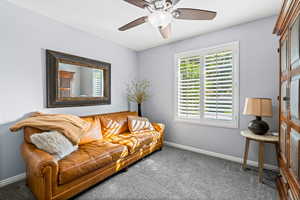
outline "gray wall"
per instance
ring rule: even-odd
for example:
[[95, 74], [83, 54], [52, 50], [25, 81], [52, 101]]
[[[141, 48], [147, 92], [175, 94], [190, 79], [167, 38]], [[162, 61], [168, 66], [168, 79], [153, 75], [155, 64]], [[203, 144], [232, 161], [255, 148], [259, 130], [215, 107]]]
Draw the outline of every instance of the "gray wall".
[[[23, 135], [21, 131], [12, 134], [8, 129], [15, 121], [21, 118], [28, 113], [39, 110], [40, 111], [50, 113], [68, 113], [80, 115], [121, 111], [129, 109], [125, 93], [126, 83], [137, 77], [137, 57], [136, 52], [107, 41], [102, 40], [89, 34], [69, 27], [62, 24], [13, 5], [4, 1], [0, 1], [0, 78], [0, 144], [0, 180], [19, 174], [24, 172], [24, 164], [19, 152], [19, 147], [23, 140]], [[64, 52], [71, 54], [112, 63], [112, 104], [105, 106], [79, 107], [73, 108], [45, 109], [45, 49], [49, 49]]]
[[[243, 111], [244, 101], [245, 97], [269, 97], [273, 99], [275, 113], [273, 118], [266, 121], [271, 125], [271, 130], [277, 130], [277, 118], [278, 114], [275, 109], [278, 109], [278, 104], [276, 99], [278, 95], [278, 55], [276, 51], [278, 44], [276, 36], [272, 35], [272, 31], [276, 18], [271, 17], [265, 19], [241, 25], [178, 42], [143, 51], [138, 53], [139, 65], [139, 78], [151, 80], [152, 86], [152, 95], [149, 101], [143, 105], [143, 109], [144, 115], [148, 116], [152, 120], [165, 122], [166, 126], [166, 140], [176, 143], [224, 154], [241, 157], [244, 150], [244, 140], [240, 135], [240, 129], [246, 129], [248, 122], [253, 118], [250, 116], [244, 116], [240, 113], [240, 128], [238, 129], [221, 128], [174, 122], [174, 105], [175, 101], [174, 96], [174, 71], [175, 67], [174, 60], [174, 54], [187, 51], [218, 45], [234, 41], [240, 41], [240, 111]], [[267, 146], [266, 163], [276, 164], [273, 146]], [[251, 150], [249, 156], [250, 160], [257, 160], [258, 149], [256, 144], [250, 145]]]

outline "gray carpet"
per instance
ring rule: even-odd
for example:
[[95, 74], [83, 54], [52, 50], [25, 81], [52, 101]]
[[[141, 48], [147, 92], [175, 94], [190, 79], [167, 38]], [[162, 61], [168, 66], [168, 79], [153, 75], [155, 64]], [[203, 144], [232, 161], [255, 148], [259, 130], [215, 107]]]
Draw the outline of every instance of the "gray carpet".
[[[75, 200], [140, 200], [153, 199], [158, 200], [162, 199], [171, 200], [181, 200], [185, 199], [198, 200], [276, 200], [276, 189], [274, 181], [276, 174], [265, 169], [265, 184], [258, 184], [257, 169], [252, 169], [245, 171], [241, 170], [240, 164], [191, 152], [169, 147], [165, 147], [162, 151], [154, 153], [143, 160], [131, 166], [127, 172], [122, 172], [91, 188], [73, 198]], [[0, 200], [30, 200], [34, 199], [31, 193], [26, 187], [24, 181], [9, 185], [0, 189]]]

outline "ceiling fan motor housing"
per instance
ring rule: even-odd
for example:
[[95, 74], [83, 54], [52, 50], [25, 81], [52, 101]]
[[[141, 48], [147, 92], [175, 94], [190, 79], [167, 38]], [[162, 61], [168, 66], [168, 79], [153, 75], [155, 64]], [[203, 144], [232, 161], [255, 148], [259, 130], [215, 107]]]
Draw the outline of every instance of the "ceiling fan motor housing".
[[166, 0], [156, 0], [154, 1], [153, 2], [154, 8], [158, 10], [161, 10], [165, 8]]
[[170, 0], [155, 0], [150, 3], [152, 4], [151, 7], [155, 10], [164, 10], [166, 11], [172, 8], [172, 1]]

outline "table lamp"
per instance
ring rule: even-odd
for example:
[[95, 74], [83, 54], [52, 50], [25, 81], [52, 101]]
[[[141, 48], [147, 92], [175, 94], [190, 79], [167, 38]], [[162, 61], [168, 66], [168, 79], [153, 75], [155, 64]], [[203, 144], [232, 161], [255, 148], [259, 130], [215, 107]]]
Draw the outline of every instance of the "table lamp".
[[263, 135], [268, 132], [269, 128], [268, 124], [262, 120], [262, 117], [272, 117], [272, 100], [268, 98], [246, 98], [245, 103], [244, 111], [243, 114], [246, 115], [251, 115], [256, 116], [256, 119], [250, 121], [248, 125], [248, 129], [254, 133], [259, 135]]

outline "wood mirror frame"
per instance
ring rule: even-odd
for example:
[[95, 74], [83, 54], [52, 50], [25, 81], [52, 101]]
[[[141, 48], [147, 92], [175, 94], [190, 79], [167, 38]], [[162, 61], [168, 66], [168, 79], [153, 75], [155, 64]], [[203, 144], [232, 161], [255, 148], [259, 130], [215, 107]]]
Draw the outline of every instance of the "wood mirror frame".
[[[111, 64], [104, 62], [76, 56], [50, 50], [46, 50], [46, 62], [47, 100], [47, 108], [66, 107], [88, 106], [99, 105], [104, 105], [111, 104]], [[59, 97], [58, 88], [58, 83], [59, 73], [58, 66], [59, 68], [59, 63], [70, 64], [77, 66], [86, 67], [90, 68], [103, 70], [103, 96], [99, 97]]]

